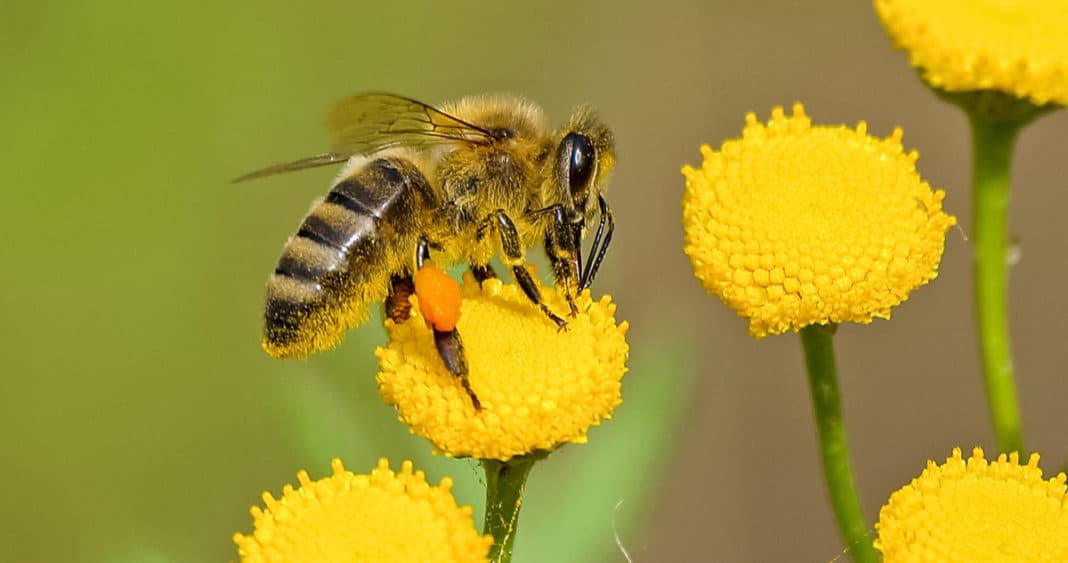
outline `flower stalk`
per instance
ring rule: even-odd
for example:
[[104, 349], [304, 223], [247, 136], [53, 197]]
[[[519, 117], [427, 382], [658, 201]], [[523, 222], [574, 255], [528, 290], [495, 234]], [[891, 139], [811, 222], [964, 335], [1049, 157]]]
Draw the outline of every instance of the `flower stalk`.
[[973, 162], [973, 210], [974, 278], [977, 324], [984, 383], [998, 447], [1001, 452], [1023, 452], [1023, 442], [1016, 388], [1007, 310], [1007, 285], [1009, 260], [1008, 211], [1011, 187], [1011, 161], [1016, 141], [1022, 128], [1039, 116], [1057, 107], [1050, 104], [1040, 106], [1001, 92], [983, 90], [951, 93], [931, 87], [940, 98], [961, 108], [968, 116], [972, 132]]
[[528, 455], [511, 458], [508, 462], [492, 459], [481, 460], [486, 475], [486, 506], [483, 533], [492, 535], [493, 543], [489, 555], [489, 562], [494, 563], [509, 563], [511, 559], [523, 493], [528, 475], [535, 462], [544, 456]]
[[854, 561], [858, 563], [872, 563], [881, 561], [867, 532], [868, 527], [862, 512], [854, 484], [838, 385], [836, 365], [833, 348], [833, 335], [837, 325], [809, 325], [800, 331], [814, 412], [816, 420], [821, 456], [826, 484], [841, 536], [845, 540]]

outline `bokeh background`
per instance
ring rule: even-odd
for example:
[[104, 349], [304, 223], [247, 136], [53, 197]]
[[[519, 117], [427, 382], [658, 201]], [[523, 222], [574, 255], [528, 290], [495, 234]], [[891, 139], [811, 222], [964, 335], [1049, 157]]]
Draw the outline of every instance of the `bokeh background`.
[[[872, 522], [888, 494], [956, 445], [994, 447], [976, 362], [969, 268], [969, 142], [965, 118], [923, 88], [902, 53], [893, 51], [869, 3], [855, 1], [500, 3], [454, 2], [99, 2], [15, 2], [0, 23], [2, 199], [0, 203], [0, 437], [0, 560], [15, 562], [199, 562], [236, 560], [231, 534], [252, 527], [248, 509], [265, 489], [277, 494], [301, 467], [321, 477], [337, 455], [353, 470], [370, 470], [379, 456], [416, 459], [434, 481], [452, 474], [460, 502], [481, 508], [481, 472], [472, 461], [435, 458], [376, 397], [372, 348], [385, 338], [374, 322], [352, 333], [341, 348], [303, 362], [271, 361], [258, 347], [263, 286], [281, 247], [313, 199], [325, 193], [333, 170], [321, 169], [232, 186], [227, 180], [251, 169], [328, 149], [321, 116], [334, 101], [360, 90], [393, 91], [432, 102], [488, 91], [512, 91], [537, 100], [559, 121], [578, 103], [591, 102], [616, 131], [620, 159], [609, 196], [619, 221], [615, 243], [594, 289], [612, 293], [632, 326], [630, 370], [617, 416], [590, 434], [590, 444], [564, 448], [534, 469], [524, 505], [515, 561], [625, 561], [616, 539], [635, 561], [846, 561], [825, 497], [798, 338], [793, 334], [753, 342], [743, 321], [702, 292], [680, 248], [681, 164], [699, 162], [698, 145], [738, 136], [747, 110], [766, 120], [772, 107], [802, 101], [817, 124], [867, 122], [880, 137], [902, 125], [906, 147], [920, 149], [920, 174], [947, 193], [946, 205], [964, 227], [949, 233], [940, 278], [895, 310], [893, 320], [840, 329], [838, 347], [844, 401], [862, 506]], [[1011, 309], [1027, 445], [1044, 453], [1047, 472], [1065, 459], [1064, 292], [1068, 111], [1044, 117], [1023, 132], [1015, 158], [1012, 224], [1022, 258], [1011, 273]]]

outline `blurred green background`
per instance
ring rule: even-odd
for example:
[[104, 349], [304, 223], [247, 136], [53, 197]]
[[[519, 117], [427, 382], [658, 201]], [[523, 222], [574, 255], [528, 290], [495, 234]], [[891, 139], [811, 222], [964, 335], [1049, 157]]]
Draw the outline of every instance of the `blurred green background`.
[[[325, 193], [333, 170], [321, 169], [232, 186], [228, 179], [261, 166], [328, 149], [321, 116], [333, 102], [354, 92], [383, 89], [434, 102], [479, 92], [512, 91], [539, 101], [558, 122], [578, 103], [592, 102], [617, 132], [619, 162], [609, 195], [618, 220], [616, 241], [595, 287], [619, 301], [618, 317], [632, 322], [630, 370], [616, 417], [591, 432], [589, 445], [567, 447], [533, 470], [514, 561], [624, 561], [616, 540], [638, 561], [827, 561], [842, 555], [822, 484], [797, 337], [789, 335], [754, 343], [740, 320], [700, 289], [681, 250], [679, 166], [698, 162], [697, 145], [739, 136], [746, 110], [766, 119], [772, 107], [802, 100], [816, 123], [868, 122], [876, 136], [903, 125], [906, 147], [920, 149], [920, 174], [949, 194], [945, 203], [965, 229], [949, 233], [940, 279], [915, 293], [890, 322], [842, 327], [838, 341], [845, 407], [864, 510], [872, 520], [888, 494], [956, 445], [993, 447], [975, 360], [969, 267], [968, 137], [964, 117], [923, 89], [901, 53], [892, 51], [869, 3], [850, 1], [580, 3], [550, 0], [538, 3], [178, 2], [19, 2], [8, 6], [0, 30], [3, 198], [0, 226], [0, 430], [3, 434], [0, 559], [15, 562], [196, 562], [236, 560], [230, 535], [251, 528], [248, 509], [265, 489], [277, 494], [301, 467], [320, 477], [336, 455], [355, 471], [372, 469], [378, 457], [413, 458], [434, 480], [453, 475], [458, 499], [481, 510], [481, 475], [474, 462], [433, 457], [376, 396], [372, 348], [385, 340], [375, 322], [353, 332], [341, 348], [303, 362], [271, 361], [258, 347], [263, 286], [284, 241], [314, 198]], [[1048, 472], [1065, 457], [1062, 321], [1068, 298], [1064, 291], [1065, 113], [1044, 117], [1024, 133], [1017, 151], [1013, 219], [1023, 258], [1012, 277], [1012, 317], [1028, 446], [1043, 451]]]

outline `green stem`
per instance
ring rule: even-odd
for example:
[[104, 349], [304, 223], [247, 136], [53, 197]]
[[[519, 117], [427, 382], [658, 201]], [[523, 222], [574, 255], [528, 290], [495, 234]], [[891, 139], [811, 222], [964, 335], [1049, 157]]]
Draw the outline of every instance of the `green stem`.
[[980, 352], [989, 407], [1000, 452], [1024, 451], [1007, 318], [1006, 288], [1009, 251], [1007, 218], [1010, 190], [1011, 159], [1016, 140], [1022, 128], [1036, 118], [1061, 107], [1053, 104], [1039, 105], [1003, 92], [983, 90], [950, 93], [931, 87], [941, 99], [960, 107], [968, 115], [972, 130], [973, 146], [973, 243], [975, 247], [974, 281]]
[[853, 560], [858, 563], [877, 562], [881, 560], [867, 532], [868, 528], [855, 489], [849, 457], [849, 452], [839, 393], [833, 346], [833, 336], [836, 326], [809, 325], [800, 332], [816, 421], [825, 478], [831, 502], [841, 535], [848, 545]]
[[973, 238], [975, 249], [974, 280], [980, 349], [987, 396], [999, 450], [1003, 452], [1022, 451], [1022, 433], [1017, 401], [1007, 316], [1006, 291], [1008, 258], [1009, 254], [1007, 220], [1010, 189], [1010, 167], [1013, 148], [1023, 122], [991, 119], [980, 112], [969, 112], [973, 138]]
[[491, 534], [494, 540], [489, 556], [490, 563], [508, 563], [511, 559], [518, 519], [522, 501], [522, 495], [528, 475], [535, 462], [544, 456], [529, 455], [515, 458], [505, 462], [492, 459], [481, 460], [486, 476], [486, 506], [483, 532]]

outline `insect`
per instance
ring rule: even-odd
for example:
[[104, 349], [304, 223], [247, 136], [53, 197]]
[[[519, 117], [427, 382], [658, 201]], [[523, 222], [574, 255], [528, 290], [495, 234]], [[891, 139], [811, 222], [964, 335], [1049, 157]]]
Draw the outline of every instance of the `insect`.
[[[263, 349], [273, 357], [302, 357], [337, 345], [346, 330], [364, 321], [373, 303], [384, 302], [387, 315], [399, 324], [409, 317], [414, 274], [431, 257], [438, 265], [465, 262], [479, 282], [497, 276], [488, 261], [499, 254], [528, 298], [562, 329], [567, 321], [544, 304], [526, 264], [525, 249], [544, 244], [558, 286], [563, 288], [573, 316], [577, 293], [591, 284], [611, 241], [615, 221], [603, 195], [615, 160], [613, 134], [588, 108], [577, 109], [563, 127], [551, 130], [539, 105], [510, 95], [473, 96], [436, 108], [402, 96], [380, 93], [354, 95], [336, 104], [325, 120], [333, 138], [333, 151], [269, 167], [238, 177], [235, 182], [291, 171], [345, 162], [326, 197], [314, 204], [294, 236], [290, 237], [267, 284]], [[467, 385], [463, 347], [457, 330], [435, 330], [435, 341], [444, 365]], [[590, 254], [583, 264], [581, 243], [595, 214], [600, 216]]]

